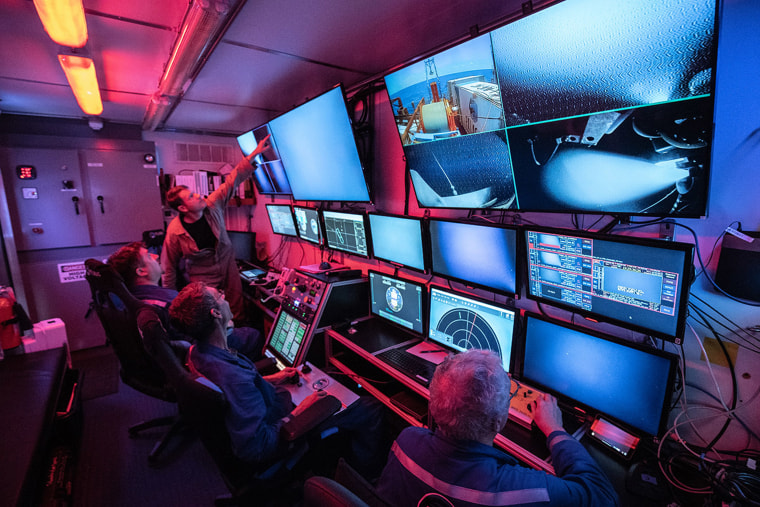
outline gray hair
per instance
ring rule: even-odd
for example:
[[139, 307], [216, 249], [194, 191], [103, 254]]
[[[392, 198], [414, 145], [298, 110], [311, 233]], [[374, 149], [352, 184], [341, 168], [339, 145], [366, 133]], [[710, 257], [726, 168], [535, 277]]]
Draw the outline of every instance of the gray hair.
[[436, 368], [430, 387], [430, 413], [444, 435], [455, 440], [479, 440], [493, 432], [495, 422], [505, 416], [509, 408], [510, 379], [502, 367], [500, 358], [494, 353], [489, 351], [472, 349], [448, 358]]

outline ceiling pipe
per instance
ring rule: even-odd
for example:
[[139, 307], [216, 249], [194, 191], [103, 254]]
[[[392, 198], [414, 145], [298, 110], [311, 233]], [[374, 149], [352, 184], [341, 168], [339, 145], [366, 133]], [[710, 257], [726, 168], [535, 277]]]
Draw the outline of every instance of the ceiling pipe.
[[164, 123], [201, 69], [203, 65], [244, 2], [240, 0], [193, 0], [189, 6], [174, 44], [173, 50], [160, 79], [158, 87], [147, 107], [142, 126], [143, 130], [153, 131]]

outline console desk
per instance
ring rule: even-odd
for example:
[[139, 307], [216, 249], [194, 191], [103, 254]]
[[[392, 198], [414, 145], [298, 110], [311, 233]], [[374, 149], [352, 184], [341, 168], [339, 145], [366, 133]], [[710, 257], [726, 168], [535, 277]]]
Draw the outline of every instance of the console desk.
[[[431, 422], [427, 414], [429, 392], [427, 388], [374, 356], [373, 352], [389, 347], [388, 336], [382, 339], [357, 333], [350, 333], [348, 324], [325, 331], [325, 362], [347, 376], [409, 424], [416, 426], [429, 426]], [[536, 430], [530, 430], [510, 420], [494, 442], [495, 446], [520, 460], [524, 465], [554, 474], [554, 470], [549, 460], [549, 453], [545, 446], [545, 437]], [[626, 486], [628, 466], [582, 438], [581, 443], [604, 470], [618, 493], [622, 506], [647, 506], [664, 505], [664, 503], [630, 493]], [[565, 413], [566, 428], [568, 417]]]

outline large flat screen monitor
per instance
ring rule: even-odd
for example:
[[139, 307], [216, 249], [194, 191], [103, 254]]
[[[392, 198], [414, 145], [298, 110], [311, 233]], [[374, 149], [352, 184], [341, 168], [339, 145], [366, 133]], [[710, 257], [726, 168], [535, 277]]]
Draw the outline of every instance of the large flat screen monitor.
[[274, 138], [295, 199], [309, 201], [345, 201], [368, 202], [370, 198], [342, 88], [338, 86], [270, 121], [268, 125]]
[[289, 205], [281, 205], [267, 204], [266, 208], [273, 233], [280, 235], [291, 236], [297, 236], [296, 226], [293, 217], [292, 211]]
[[431, 286], [429, 300], [429, 325], [428, 336], [430, 340], [459, 351], [474, 349], [491, 350], [501, 358], [503, 368], [509, 372], [512, 368], [511, 362], [515, 324], [515, 311], [470, 295]]
[[422, 222], [420, 218], [378, 214], [370, 212], [369, 217], [370, 232], [373, 254], [375, 258], [421, 271], [425, 271], [425, 259], [423, 245]]
[[293, 208], [294, 215], [297, 227], [297, 235], [302, 239], [315, 244], [321, 244], [321, 231], [319, 213], [317, 209], [309, 208], [295, 205]]
[[368, 274], [370, 290], [370, 310], [372, 314], [421, 335], [424, 331], [425, 297], [426, 289], [424, 284], [369, 270]]
[[341, 212], [325, 210], [322, 212], [324, 225], [324, 235], [326, 244], [329, 248], [346, 252], [365, 257], [368, 256], [367, 236], [364, 215], [360, 213]]
[[388, 74], [384, 79], [419, 205], [429, 208], [491, 208], [568, 213], [573, 212], [692, 217], [705, 216], [711, 160], [717, 41], [717, 0], [566, 0]]
[[693, 244], [550, 229], [529, 229], [524, 230], [526, 246], [528, 286], [526, 292], [529, 298], [571, 310], [596, 319], [608, 321], [679, 343], [683, 339], [692, 266]]
[[[291, 194], [291, 188], [276, 146], [274, 138], [270, 137], [269, 146], [254, 159], [256, 166], [253, 175], [253, 180], [260, 194], [269, 195], [286, 195]], [[253, 152], [261, 140], [271, 133], [266, 124], [238, 136], [237, 140], [243, 154], [247, 156]]]
[[302, 359], [302, 349], [308, 346], [306, 342], [308, 326], [306, 323], [300, 321], [290, 314], [283, 310], [280, 310], [270, 333], [266, 348], [276, 356], [285, 366], [290, 367], [297, 365], [296, 361]]
[[520, 377], [536, 387], [547, 390], [561, 397], [565, 397], [605, 414], [626, 425], [651, 435], [661, 435], [667, 422], [667, 417], [677, 364], [677, 356], [652, 348], [645, 348], [591, 333], [566, 324], [547, 320], [528, 314], [525, 323], [524, 349]]
[[517, 229], [508, 227], [477, 224], [436, 219], [431, 219], [429, 225], [431, 260], [431, 269], [434, 274], [453, 279], [513, 296], [517, 294]]

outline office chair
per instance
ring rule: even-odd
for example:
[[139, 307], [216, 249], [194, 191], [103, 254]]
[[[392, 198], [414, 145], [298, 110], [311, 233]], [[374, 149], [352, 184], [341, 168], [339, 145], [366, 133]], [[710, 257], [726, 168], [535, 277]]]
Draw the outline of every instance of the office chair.
[[[146, 304], [135, 298], [129, 291], [121, 278], [112, 267], [95, 259], [85, 261], [86, 272], [85, 277], [90, 287], [92, 296], [92, 304], [104, 329], [108, 342], [111, 346], [120, 364], [120, 377], [123, 383], [146, 395], [168, 402], [176, 403], [176, 396], [162, 369], [146, 350], [137, 327], [136, 312], [139, 307]], [[180, 432], [185, 426], [178, 414], [152, 419], [129, 427], [129, 437], [134, 437], [144, 430], [164, 426], [170, 427], [154, 446], [148, 457], [149, 463], [155, 463], [172, 438]]]
[[333, 396], [322, 397], [316, 411], [306, 411], [298, 417], [293, 418], [284, 425], [281, 438], [288, 442], [287, 447], [277, 458], [262, 464], [255, 464], [244, 461], [235, 456], [226, 426], [225, 417], [228, 402], [220, 388], [204, 377], [189, 371], [179, 360], [166, 339], [165, 328], [159, 325], [143, 329], [144, 340], [165, 373], [168, 381], [174, 387], [181, 416], [196, 433], [217, 466], [230, 494], [215, 499], [215, 506], [236, 505], [266, 505], [267, 501], [280, 500], [290, 488], [282, 488], [294, 475], [294, 470], [309, 449], [309, 440], [305, 437], [308, 432], [340, 408], [340, 401]]

